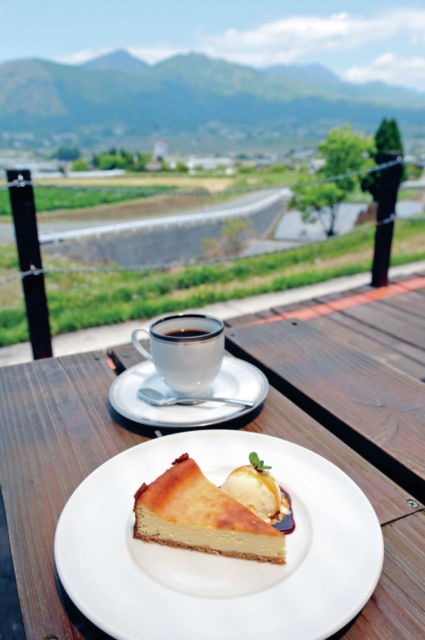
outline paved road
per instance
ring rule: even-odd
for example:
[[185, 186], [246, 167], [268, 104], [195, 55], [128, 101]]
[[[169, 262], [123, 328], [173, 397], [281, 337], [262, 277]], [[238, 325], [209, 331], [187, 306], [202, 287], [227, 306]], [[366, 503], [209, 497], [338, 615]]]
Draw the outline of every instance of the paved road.
[[[185, 211], [166, 216], [130, 220], [120, 219], [114, 220], [107, 223], [88, 221], [48, 223], [40, 222], [38, 226], [40, 239], [42, 243], [56, 240], [96, 236], [124, 231], [157, 229], [187, 224], [193, 222], [197, 224], [202, 221], [208, 222], [234, 216], [243, 216], [250, 215], [258, 209], [265, 208], [282, 197], [288, 199], [291, 193], [288, 189], [272, 189], [265, 191], [253, 192], [226, 202], [189, 212]], [[0, 228], [0, 242], [14, 242], [14, 226], [9, 223], [1, 223]]]

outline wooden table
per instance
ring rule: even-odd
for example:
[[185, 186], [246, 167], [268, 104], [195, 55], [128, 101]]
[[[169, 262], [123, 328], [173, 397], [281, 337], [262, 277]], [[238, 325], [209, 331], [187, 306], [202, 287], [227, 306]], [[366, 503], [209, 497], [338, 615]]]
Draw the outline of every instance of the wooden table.
[[[262, 433], [289, 440], [318, 453], [337, 465], [359, 485], [371, 502], [382, 525], [386, 548], [384, 570], [374, 594], [358, 617], [332, 638], [391, 640], [402, 638], [419, 639], [425, 627], [424, 594], [425, 579], [424, 516], [421, 502], [424, 482], [421, 431], [424, 427], [423, 395], [418, 395], [420, 383], [405, 376], [398, 377], [383, 365], [328, 339], [310, 328], [283, 322], [228, 330], [228, 349], [240, 357], [253, 361], [267, 373], [273, 384], [262, 410], [223, 426]], [[118, 373], [142, 359], [130, 345], [111, 350], [111, 361], [102, 353], [92, 352], [0, 369], [0, 476], [11, 548], [25, 631], [28, 640], [94, 639], [106, 636], [80, 613], [66, 595], [55, 572], [53, 545], [56, 524], [67, 499], [88, 474], [116, 454], [157, 436], [152, 428], [133, 423], [116, 414], [108, 403], [108, 389]], [[117, 369], [111, 371], [112, 359]]]

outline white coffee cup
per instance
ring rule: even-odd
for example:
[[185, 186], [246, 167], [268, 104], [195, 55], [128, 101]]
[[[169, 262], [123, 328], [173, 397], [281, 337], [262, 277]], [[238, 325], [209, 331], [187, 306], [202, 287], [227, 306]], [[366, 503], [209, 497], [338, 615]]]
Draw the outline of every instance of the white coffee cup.
[[[224, 326], [221, 320], [212, 316], [197, 314], [178, 314], [159, 319], [150, 326], [148, 331], [143, 328], [137, 328], [132, 333], [132, 342], [135, 348], [145, 357], [152, 361], [158, 374], [164, 383], [180, 396], [189, 395], [201, 395], [206, 392], [208, 388], [219, 373], [224, 353]], [[141, 330], [149, 335], [151, 353], [142, 347], [138, 339], [138, 335]]]

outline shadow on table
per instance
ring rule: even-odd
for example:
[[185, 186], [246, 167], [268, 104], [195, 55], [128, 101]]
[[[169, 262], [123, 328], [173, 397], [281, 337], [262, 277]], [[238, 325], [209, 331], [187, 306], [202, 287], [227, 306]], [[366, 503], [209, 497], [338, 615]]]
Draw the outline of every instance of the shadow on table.
[[357, 616], [346, 625], [339, 631], [334, 634], [333, 635], [328, 637], [327, 640], [340, 640], [347, 634], [350, 629], [355, 623], [357, 619], [361, 614], [361, 611]]
[[19, 601], [15, 576], [12, 559], [7, 526], [1, 490], [0, 491], [0, 640], [25, 640], [25, 635]]
[[[95, 640], [112, 638], [86, 618], [82, 612], [78, 609], [69, 597], [64, 588], [57, 573], [56, 564], [54, 569], [56, 586], [60, 600], [67, 616], [72, 624], [85, 639], [86, 640]], [[48, 634], [44, 639], [54, 640], [58, 638], [52, 634]]]
[[172, 427], [156, 427], [135, 422], [126, 418], [120, 414], [109, 403], [109, 412], [113, 420], [121, 427], [132, 433], [151, 439], [159, 437], [162, 435], [169, 435], [182, 432], [197, 430], [214, 429], [239, 430], [244, 428], [258, 417], [263, 409], [264, 402], [255, 409], [244, 415], [218, 424], [208, 425], [204, 427], [180, 427], [176, 428]]

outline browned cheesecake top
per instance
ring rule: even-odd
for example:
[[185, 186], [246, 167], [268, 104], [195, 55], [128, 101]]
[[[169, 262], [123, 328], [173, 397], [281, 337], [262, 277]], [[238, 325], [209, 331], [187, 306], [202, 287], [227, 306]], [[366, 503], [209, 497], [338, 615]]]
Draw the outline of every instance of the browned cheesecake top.
[[143, 484], [135, 494], [135, 509], [140, 506], [145, 505], [161, 517], [173, 522], [189, 524], [209, 525], [214, 528], [232, 530], [241, 532], [265, 535], [282, 538], [283, 534], [259, 518], [248, 509], [220, 490], [204, 476], [196, 462], [185, 453], [172, 464], [174, 465], [149, 485]]

